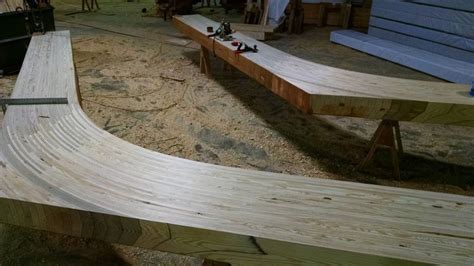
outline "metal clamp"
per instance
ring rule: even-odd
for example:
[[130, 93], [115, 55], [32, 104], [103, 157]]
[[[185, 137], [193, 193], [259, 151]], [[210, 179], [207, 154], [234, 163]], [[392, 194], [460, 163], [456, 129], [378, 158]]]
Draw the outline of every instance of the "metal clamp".
[[15, 99], [9, 98], [11, 99], [0, 99], [0, 103], [2, 110], [3, 114], [5, 114], [7, 109], [7, 106], [12, 105], [42, 105], [63, 104], [68, 104], [68, 99], [66, 98], [13, 98]]

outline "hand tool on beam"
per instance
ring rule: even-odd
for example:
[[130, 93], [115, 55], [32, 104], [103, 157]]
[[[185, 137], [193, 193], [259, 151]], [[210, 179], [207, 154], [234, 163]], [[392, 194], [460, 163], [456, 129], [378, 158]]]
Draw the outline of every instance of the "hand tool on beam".
[[241, 42], [238, 44], [237, 51], [236, 49], [235, 54], [239, 54], [247, 52], [252, 52], [256, 53], [258, 52], [257, 45], [255, 45], [252, 47], [243, 42]]

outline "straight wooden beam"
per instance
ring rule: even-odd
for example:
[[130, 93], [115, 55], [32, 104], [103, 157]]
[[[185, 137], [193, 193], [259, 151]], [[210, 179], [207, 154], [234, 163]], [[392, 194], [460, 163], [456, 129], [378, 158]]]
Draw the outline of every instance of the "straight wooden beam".
[[218, 23], [198, 15], [176, 16], [172, 22], [182, 32], [201, 45], [205, 47], [224, 60], [263, 85], [302, 111], [310, 114], [360, 117], [372, 119], [421, 122], [465, 126], [474, 126], [474, 98], [469, 95], [470, 85], [420, 81], [386, 77], [355, 72], [335, 68], [307, 61], [290, 55], [242, 34], [235, 33], [234, 37], [250, 45], [258, 45], [258, 53], [235, 54], [235, 48], [229, 42], [213, 41], [207, 37], [206, 26], [218, 27]]

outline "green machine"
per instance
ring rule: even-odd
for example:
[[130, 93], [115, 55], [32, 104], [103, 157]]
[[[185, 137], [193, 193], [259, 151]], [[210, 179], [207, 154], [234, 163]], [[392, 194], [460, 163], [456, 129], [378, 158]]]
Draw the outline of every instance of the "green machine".
[[11, 74], [19, 71], [25, 56], [32, 34], [38, 32], [54, 31], [55, 27], [53, 11], [55, 9], [48, 3], [43, 3], [39, 4], [34, 0], [24, 1], [22, 8], [17, 8], [16, 11], [0, 13], [0, 43], [0, 74]]

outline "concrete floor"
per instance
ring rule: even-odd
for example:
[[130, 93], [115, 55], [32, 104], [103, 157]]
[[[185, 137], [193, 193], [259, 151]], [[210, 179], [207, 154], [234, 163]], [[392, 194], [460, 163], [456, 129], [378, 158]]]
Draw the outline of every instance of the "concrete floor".
[[[381, 152], [378, 160], [362, 174], [353, 170], [365, 154], [367, 142], [379, 122], [361, 119], [321, 116], [311, 116], [303, 114], [246, 76], [236, 71], [224, 72], [218, 59], [212, 59], [214, 79], [210, 80], [199, 72], [199, 46], [182, 36], [167, 22], [152, 16], [142, 16], [140, 9], [152, 6], [146, 3], [103, 3], [99, 12], [68, 15], [79, 8], [79, 4], [66, 4], [56, 5], [57, 30], [72, 30], [74, 55], [86, 112], [97, 125], [130, 142], [160, 152], [209, 163], [314, 177], [335, 179], [469, 195], [474, 195], [474, 150], [473, 129], [440, 125], [400, 124], [406, 153], [402, 163], [402, 180], [393, 180], [387, 154]], [[200, 264], [201, 260], [160, 253], [9, 227], [0, 227], [0, 264], [31, 262], [42, 259], [51, 264], [76, 263], [73, 258], [94, 264], [100, 261], [109, 264], [134, 264], [191, 265]], [[437, 80], [418, 72], [329, 42], [329, 32], [335, 28], [317, 28], [308, 26], [302, 35], [280, 34], [269, 44], [289, 53], [308, 60], [345, 69], [381, 75], [426, 80]], [[14, 85], [15, 77], [0, 79], [0, 93], [7, 94]], [[204, 9], [198, 11], [217, 20], [224, 16], [222, 9]], [[240, 15], [234, 11], [228, 16], [232, 22], [238, 20]], [[20, 254], [27, 249], [33, 251], [29, 257]]]

